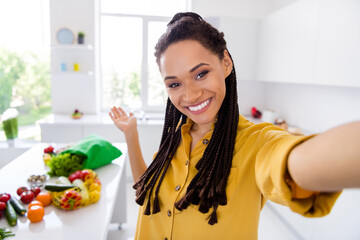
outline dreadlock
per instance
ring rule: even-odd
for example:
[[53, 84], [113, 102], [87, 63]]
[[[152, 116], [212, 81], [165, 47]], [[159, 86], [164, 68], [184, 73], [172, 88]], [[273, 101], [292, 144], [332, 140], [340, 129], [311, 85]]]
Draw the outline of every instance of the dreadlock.
[[[226, 94], [223, 102], [219, 110], [213, 134], [206, 148], [202, 157], [196, 165], [197, 173], [191, 181], [187, 188], [185, 196], [175, 203], [175, 207], [179, 210], [186, 209], [190, 204], [199, 205], [198, 210], [203, 213], [207, 213], [212, 206], [213, 211], [208, 218], [208, 223], [212, 225], [218, 222], [216, 211], [219, 205], [227, 205], [226, 186], [231, 167], [239, 115], [237, 100], [236, 73], [234, 67], [231, 73], [225, 80], [226, 88]], [[158, 194], [162, 181], [181, 140], [181, 127], [186, 121], [186, 116], [177, 109], [168, 98], [167, 103], [165, 121], [161, 140], [159, 150], [153, 161], [145, 172], [135, 184], [136, 194], [136, 202], [142, 206], [148, 194], [147, 205], [144, 212], [145, 216], [151, 214], [151, 196], [155, 189], [152, 213], [154, 214], [160, 211]], [[195, 40], [199, 42], [207, 49], [218, 56], [220, 60], [224, 58], [224, 51], [227, 50], [224, 38], [224, 34], [217, 30], [195, 13], [188, 12], [176, 14], [168, 24], [167, 30], [160, 38], [155, 48], [155, 54], [158, 65], [161, 56], [164, 52], [171, 44], [184, 40]], [[233, 61], [231, 56], [229, 52], [230, 59]]]

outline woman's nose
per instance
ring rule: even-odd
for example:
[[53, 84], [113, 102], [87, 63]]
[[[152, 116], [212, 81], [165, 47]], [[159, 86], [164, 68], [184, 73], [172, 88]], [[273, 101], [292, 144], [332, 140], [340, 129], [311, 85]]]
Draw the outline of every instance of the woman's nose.
[[198, 101], [202, 95], [202, 89], [197, 87], [195, 84], [187, 84], [184, 90], [185, 90], [184, 94], [183, 95], [183, 99], [186, 101], [190, 103], [194, 103]]

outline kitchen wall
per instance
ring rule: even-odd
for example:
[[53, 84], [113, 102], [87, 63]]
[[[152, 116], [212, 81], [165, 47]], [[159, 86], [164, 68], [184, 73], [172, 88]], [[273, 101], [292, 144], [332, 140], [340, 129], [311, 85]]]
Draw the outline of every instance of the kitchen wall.
[[275, 109], [281, 117], [285, 119], [291, 124], [299, 127], [311, 133], [321, 132], [337, 125], [351, 121], [360, 120], [360, 113], [359, 109], [360, 103], [360, 88], [350, 87], [326, 86], [299, 84], [271, 83], [264, 83], [264, 108]]
[[[233, 56], [239, 81], [238, 88], [240, 112], [243, 114], [250, 114], [251, 107], [255, 106], [262, 111], [268, 109], [276, 111], [280, 117], [286, 120], [290, 125], [301, 128], [307, 133], [321, 132], [334, 126], [347, 122], [360, 119], [360, 112], [356, 110], [360, 104], [360, 87], [346, 87], [314, 84], [265, 82], [256, 80], [259, 60], [259, 26], [261, 19], [292, 4], [297, 4], [302, 1], [245, 1], [225, 0], [221, 2], [212, 2], [206, 5], [204, 0], [193, 0], [192, 6], [192, 10], [199, 13], [204, 17], [210, 19], [217, 19], [217, 27], [225, 33], [225, 37], [228, 43], [228, 47]], [[320, 6], [336, 3], [336, 1], [318, 1]], [[349, 0], [346, 4], [352, 4], [356, 5]], [[309, 82], [314, 81], [311, 79], [303, 79]]]
[[287, 121], [290, 125], [301, 128], [307, 133], [316, 133], [321, 132], [340, 124], [360, 119], [360, 111], [358, 111], [360, 104], [360, 88], [354, 87], [329, 86], [306, 84], [276, 83], [259, 82], [254, 81], [240, 81], [238, 85], [239, 103], [241, 114], [250, 114], [251, 107], [255, 106], [261, 110], [275, 110], [279, 116]]

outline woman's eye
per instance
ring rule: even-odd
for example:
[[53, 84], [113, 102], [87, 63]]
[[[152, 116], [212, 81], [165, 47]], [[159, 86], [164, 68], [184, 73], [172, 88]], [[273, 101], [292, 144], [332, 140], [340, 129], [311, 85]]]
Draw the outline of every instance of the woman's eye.
[[196, 77], [196, 79], [199, 79], [204, 77], [204, 75], [205, 77], [208, 72], [209, 71], [202, 71], [204, 72], [200, 72]]
[[178, 83], [173, 83], [167, 86], [170, 88], [175, 88], [181, 85]]

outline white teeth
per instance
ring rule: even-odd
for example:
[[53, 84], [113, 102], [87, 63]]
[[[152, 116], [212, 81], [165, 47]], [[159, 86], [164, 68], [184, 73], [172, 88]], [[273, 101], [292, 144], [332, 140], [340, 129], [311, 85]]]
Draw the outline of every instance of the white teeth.
[[190, 107], [188, 108], [192, 111], [198, 111], [200, 110], [209, 104], [210, 100], [210, 99], [207, 100], [203, 102], [204, 103], [198, 105], [198, 106]]

